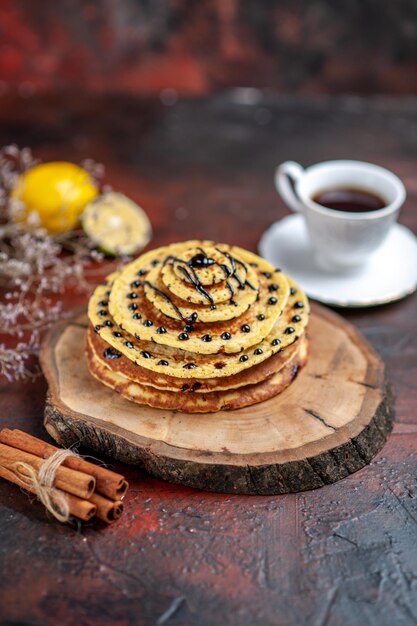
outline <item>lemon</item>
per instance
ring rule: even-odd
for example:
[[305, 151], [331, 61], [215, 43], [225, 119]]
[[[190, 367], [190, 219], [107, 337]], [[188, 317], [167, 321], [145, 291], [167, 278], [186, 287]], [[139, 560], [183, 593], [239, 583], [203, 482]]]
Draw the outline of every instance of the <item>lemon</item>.
[[108, 192], [92, 200], [86, 208], [82, 216], [82, 225], [86, 233], [95, 244], [106, 253], [114, 256], [125, 255], [132, 255], [145, 247], [152, 237], [152, 230], [150, 222], [143, 209], [123, 194], [115, 192]]
[[11, 198], [20, 201], [21, 205], [17, 210], [13, 218], [16, 222], [22, 223], [29, 227], [42, 226], [51, 233], [61, 233], [75, 228], [79, 222], [79, 218], [85, 207], [98, 193], [98, 188], [84, 169], [70, 162], [50, 162], [35, 166], [20, 176], [15, 186], [11, 192]]

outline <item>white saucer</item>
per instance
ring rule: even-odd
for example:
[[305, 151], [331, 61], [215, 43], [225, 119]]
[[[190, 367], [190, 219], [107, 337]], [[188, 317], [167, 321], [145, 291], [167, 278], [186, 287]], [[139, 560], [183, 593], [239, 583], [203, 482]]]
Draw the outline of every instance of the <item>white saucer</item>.
[[260, 254], [273, 265], [281, 268], [291, 276], [310, 297], [327, 304], [348, 307], [361, 307], [387, 303], [403, 298], [417, 289], [417, 239], [411, 231], [402, 225], [396, 224], [381, 247], [371, 256], [367, 264], [352, 273], [334, 273], [323, 270], [316, 265], [307, 234], [304, 218], [300, 215], [291, 215], [273, 224], [263, 235], [259, 243]]

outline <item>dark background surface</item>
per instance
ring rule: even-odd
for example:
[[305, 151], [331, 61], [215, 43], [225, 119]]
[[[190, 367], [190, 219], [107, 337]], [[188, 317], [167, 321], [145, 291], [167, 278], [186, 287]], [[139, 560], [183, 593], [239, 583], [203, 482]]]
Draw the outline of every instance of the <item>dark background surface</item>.
[[[381, 163], [402, 177], [409, 193], [399, 221], [417, 231], [417, 4], [412, 0], [314, 0], [164, 0], [53, 1], [3, 0], [0, 5], [0, 144], [29, 145], [40, 159], [81, 161], [88, 156], [106, 165], [106, 181], [141, 204], [149, 214], [155, 231], [153, 246], [198, 236], [222, 240], [255, 250], [263, 230], [288, 212], [273, 188], [273, 172], [278, 163], [291, 158], [305, 165], [330, 158], [355, 158]], [[123, 518], [111, 528], [87, 527], [78, 531], [48, 519], [41, 506], [13, 486], [0, 481], [0, 626], [215, 626], [410, 626], [417, 623], [417, 295], [376, 309], [341, 311], [361, 330], [384, 359], [397, 396], [397, 420], [386, 446], [370, 465], [349, 478], [316, 491], [277, 497], [246, 497], [211, 494], [161, 483], [135, 468], [119, 466], [131, 483]], [[47, 440], [42, 424], [46, 387], [42, 377], [35, 383], [10, 384], [0, 380], [0, 426], [19, 427]], [[87, 294], [66, 294], [68, 307], [87, 302]]]
[[[397, 421], [386, 445], [370, 466], [342, 481], [313, 492], [274, 497], [216, 495], [153, 480], [138, 469], [121, 466], [131, 483], [124, 516], [112, 528], [89, 527], [79, 532], [48, 519], [41, 507], [8, 482], [0, 481], [0, 626], [161, 626], [255, 626], [411, 626], [417, 622], [417, 483], [416, 460], [417, 430], [417, 295], [380, 308], [341, 312], [358, 326], [384, 359], [397, 395]], [[271, 96], [256, 105], [240, 104], [238, 90], [203, 101], [183, 101], [171, 107], [124, 97], [81, 98], [70, 102], [58, 97], [26, 100], [0, 99], [0, 143], [16, 140], [34, 147], [37, 155], [45, 159], [68, 158], [78, 162], [87, 155], [107, 164], [107, 181], [139, 201], [148, 211], [156, 232], [151, 246], [198, 236], [220, 238], [255, 250], [261, 233], [271, 222], [289, 213], [274, 191], [272, 176], [276, 164], [289, 157], [307, 163], [339, 155], [333, 137], [338, 136], [348, 156], [372, 160], [391, 168], [404, 179], [409, 193], [400, 222], [417, 230], [416, 131], [415, 102], [329, 98], [314, 102]], [[1, 423], [48, 438], [41, 424], [46, 390], [42, 378], [35, 384], [0, 384]], [[67, 295], [72, 306], [86, 302], [87, 296]]]
[[[2, 0], [0, 7], [0, 90], [18, 90], [22, 95], [42, 91], [84, 91], [144, 94], [157, 94], [165, 89], [174, 89], [181, 95], [203, 95], [232, 86], [248, 86], [272, 89], [287, 93], [368, 93], [417, 94], [417, 3], [413, 0], [191, 0], [43, 0], [39, 3], [32, 0]], [[176, 96], [169, 92], [161, 95], [169, 99]]]

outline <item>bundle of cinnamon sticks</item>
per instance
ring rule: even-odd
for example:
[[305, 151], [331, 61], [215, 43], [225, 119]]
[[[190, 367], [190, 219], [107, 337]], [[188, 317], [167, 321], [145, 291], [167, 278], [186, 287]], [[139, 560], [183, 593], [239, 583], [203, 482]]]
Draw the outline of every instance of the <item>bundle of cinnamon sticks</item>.
[[[119, 519], [123, 511], [122, 499], [128, 488], [128, 484], [124, 477], [101, 466], [91, 463], [76, 455], [66, 456], [56, 471], [53, 487], [57, 492], [62, 492], [67, 500], [70, 515], [84, 521], [90, 520], [95, 516], [107, 523], [112, 523]], [[25, 480], [25, 467], [38, 472], [47, 459], [57, 452], [58, 448], [20, 430], [2, 429], [0, 433], [0, 477], [5, 479], [37, 495], [36, 491], [29, 481]], [[16, 464], [19, 464], [19, 473], [15, 472]]]

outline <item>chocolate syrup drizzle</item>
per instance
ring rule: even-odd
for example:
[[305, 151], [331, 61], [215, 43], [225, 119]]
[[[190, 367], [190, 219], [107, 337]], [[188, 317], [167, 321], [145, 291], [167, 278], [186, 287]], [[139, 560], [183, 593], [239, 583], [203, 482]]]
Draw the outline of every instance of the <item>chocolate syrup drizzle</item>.
[[186, 319], [183, 315], [181, 311], [177, 306], [170, 298], [167, 294], [153, 285], [147, 280], [145, 280], [144, 283], [146, 285], [154, 291], [172, 306], [181, 321], [185, 321]]
[[[167, 262], [172, 261], [178, 263], [178, 268], [184, 275], [187, 281], [195, 287], [197, 292], [204, 297], [209, 301], [211, 305], [214, 305], [214, 301], [212, 297], [204, 288], [198, 277], [198, 276], [193, 266], [192, 262], [195, 257], [194, 257], [188, 262], [181, 259], [170, 254], [164, 261], [164, 266]], [[202, 265], [198, 266], [202, 268]]]
[[230, 267], [211, 258], [207, 254], [201, 247], [198, 246], [199, 254], [193, 256], [189, 261], [170, 255], [164, 260], [164, 266], [168, 261], [173, 261], [178, 264], [178, 269], [184, 276], [188, 283], [192, 284], [198, 293], [204, 297], [214, 307], [214, 301], [210, 293], [204, 287], [199, 278], [195, 268], [210, 267], [208, 266], [216, 265], [221, 268], [225, 276], [226, 281], [226, 285], [230, 293], [230, 304], [237, 305], [234, 300], [235, 290], [229, 279], [233, 278], [237, 282], [239, 289], [244, 289], [246, 285], [253, 290], [257, 289], [248, 281], [243, 282], [237, 271], [237, 263], [247, 272], [247, 266], [239, 260], [234, 258], [232, 255], [217, 248], [216, 249], [219, 253], [224, 255], [230, 260]]
[[239, 289], [244, 289], [246, 285], [252, 290], [256, 291], [256, 289], [248, 280], [242, 281], [240, 277], [237, 273], [237, 268], [236, 263], [242, 267], [245, 272], [247, 272], [247, 265], [238, 259], [232, 256], [230, 253], [221, 251], [220, 249], [216, 248], [218, 252], [225, 255], [230, 261], [232, 269], [232, 273], [226, 265], [220, 264], [223, 270], [225, 268], [228, 272], [228, 276], [235, 279], [239, 286]]
[[[171, 254], [164, 259], [163, 266], [170, 261], [172, 261], [178, 264], [178, 268], [185, 278], [187, 282], [193, 285], [198, 293], [204, 297], [210, 304], [212, 309], [216, 307], [212, 296], [204, 287], [199, 278], [196, 269], [216, 265], [220, 267], [225, 275], [226, 285], [230, 293], [230, 304], [237, 305], [234, 299], [235, 289], [228, 279], [234, 278], [238, 285], [238, 289], [244, 289], [246, 285], [251, 289], [256, 291], [256, 288], [247, 280], [243, 281], [237, 272], [237, 265], [241, 266], [245, 272], [248, 268], [242, 261], [235, 259], [232, 255], [217, 248], [216, 249], [219, 253], [225, 255], [230, 262], [230, 266], [223, 264], [208, 256], [204, 249], [198, 246], [199, 254], [194, 255], [188, 262]], [[185, 317], [179, 308], [166, 293], [153, 285], [147, 280], [143, 283], [146, 285], [172, 306], [180, 321], [185, 322], [191, 325], [196, 320], [198, 314], [194, 313], [188, 318]]]

